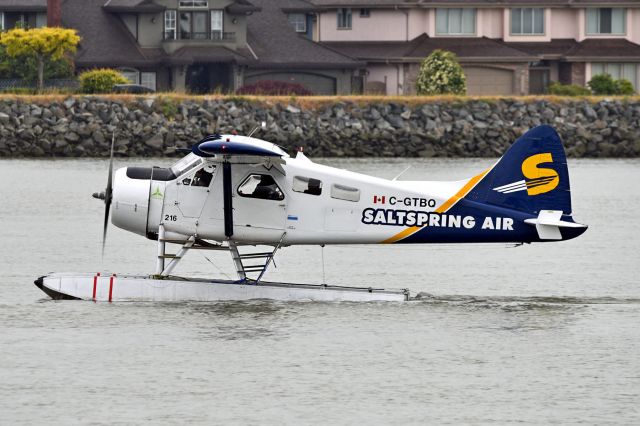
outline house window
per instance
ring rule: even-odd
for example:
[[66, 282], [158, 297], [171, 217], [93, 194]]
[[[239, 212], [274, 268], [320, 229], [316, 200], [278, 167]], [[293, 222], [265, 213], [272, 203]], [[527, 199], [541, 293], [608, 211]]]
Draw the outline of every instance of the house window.
[[626, 32], [626, 9], [620, 8], [588, 8], [586, 15], [586, 31], [588, 35], [600, 35], [604, 34], [619, 35], [624, 35]]
[[351, 8], [339, 8], [337, 11], [337, 29], [352, 29], [352, 12]]
[[211, 10], [210, 14], [211, 24], [211, 31], [212, 39], [217, 40], [221, 40], [223, 32], [223, 10]]
[[298, 176], [293, 177], [293, 191], [308, 194], [319, 196], [322, 192], [322, 182], [317, 179]]
[[35, 23], [35, 27], [38, 28], [46, 27], [47, 25], [47, 14], [45, 13], [37, 13], [36, 16]]
[[156, 91], [156, 72], [141, 72], [140, 75], [140, 85], [141, 85], [150, 89]]
[[278, 186], [272, 176], [261, 174], [251, 174], [238, 186], [238, 194], [243, 197], [271, 200], [284, 200], [284, 195], [282, 191]]
[[[210, 19], [207, 12], [203, 11], [194, 12], [186, 11], [179, 11], [179, 31], [180, 39], [186, 40], [191, 39], [209, 39], [210, 37], [208, 30], [208, 19], [214, 20], [214, 15], [212, 15]], [[221, 39], [221, 31], [215, 33], [214, 39]], [[214, 12], [222, 12], [220, 11], [211, 11]]]
[[331, 188], [331, 197], [337, 199], [348, 201], [357, 202], [360, 200], [360, 193], [359, 189], [338, 184], [333, 184]]
[[436, 34], [441, 35], [474, 35], [476, 31], [476, 9], [464, 8], [438, 8], [436, 11]]
[[544, 8], [513, 8], [511, 11], [511, 35], [544, 35]]
[[591, 73], [592, 77], [601, 74], [609, 74], [614, 79], [625, 79], [630, 81], [636, 91], [640, 88], [640, 64], [634, 63], [591, 63]]
[[306, 25], [306, 15], [301, 13], [292, 13], [288, 15], [288, 19], [289, 23], [293, 26], [296, 32], [302, 33], [306, 33], [307, 30]]
[[370, 16], [370, 9], [368, 8], [361, 8], [360, 11], [360, 17], [363, 18], [369, 18]]
[[208, 7], [208, 0], [180, 0], [179, 3], [179, 7], [182, 8], [204, 8]]
[[175, 10], [166, 10], [164, 16], [164, 39], [177, 39], [176, 22], [177, 11]]
[[5, 14], [4, 12], [0, 12], [0, 30], [5, 30]]
[[119, 71], [131, 84], [139, 84], [139, 74], [138, 70], [131, 68], [120, 68]]

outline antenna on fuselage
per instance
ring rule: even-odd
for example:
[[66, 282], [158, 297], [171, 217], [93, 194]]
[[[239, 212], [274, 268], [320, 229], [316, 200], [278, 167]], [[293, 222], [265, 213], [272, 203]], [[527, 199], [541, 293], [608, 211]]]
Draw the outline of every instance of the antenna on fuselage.
[[264, 121], [262, 121], [260, 125], [255, 127], [247, 136], [248, 137], [252, 137], [252, 135], [256, 133], [258, 130], [262, 129], [262, 130], [266, 129], [266, 122]]
[[412, 167], [412, 165], [409, 165], [400, 173], [393, 178], [392, 181], [395, 181], [400, 177]]

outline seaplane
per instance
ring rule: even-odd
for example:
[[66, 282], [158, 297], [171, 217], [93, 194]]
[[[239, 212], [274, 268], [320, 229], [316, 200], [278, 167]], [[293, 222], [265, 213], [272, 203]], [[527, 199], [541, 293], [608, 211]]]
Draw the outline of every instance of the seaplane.
[[[213, 134], [185, 149], [189, 153], [170, 167], [123, 167], [113, 173], [113, 137], [106, 190], [92, 195], [105, 203], [102, 246], [103, 254], [109, 219], [117, 227], [154, 241], [157, 245], [154, 274], [142, 275], [111, 273], [52, 273], [38, 278], [34, 283], [52, 299], [79, 299], [99, 302], [144, 301], [218, 301], [264, 299], [292, 301], [407, 301], [411, 296], [409, 289], [374, 288], [364, 283], [353, 287], [324, 284], [271, 282], [262, 280], [280, 250], [295, 245], [429, 244], [450, 243], [533, 243], [563, 241], [579, 237], [588, 227], [573, 220], [567, 162], [560, 137], [552, 127], [543, 125], [529, 130], [517, 140], [496, 163], [471, 178], [457, 181], [408, 181], [383, 179], [314, 163], [300, 149], [293, 158], [280, 146], [251, 136], [262, 126], [258, 126], [247, 136], [232, 134]], [[171, 275], [177, 264], [192, 250], [220, 250], [229, 252], [238, 279], [194, 278]]]

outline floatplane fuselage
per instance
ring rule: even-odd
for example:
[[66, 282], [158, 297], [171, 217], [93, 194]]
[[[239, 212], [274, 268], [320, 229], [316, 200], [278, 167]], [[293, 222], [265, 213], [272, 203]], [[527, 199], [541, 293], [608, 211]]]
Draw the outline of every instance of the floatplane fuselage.
[[[572, 219], [568, 171], [560, 138], [552, 128], [541, 125], [521, 137], [497, 163], [469, 179], [448, 182], [387, 180], [314, 163], [300, 151], [293, 158], [275, 144], [254, 138], [235, 135], [213, 135], [193, 146], [190, 153], [169, 168], [127, 167], [117, 170], [104, 193], [94, 195], [107, 203], [106, 218], [112, 205], [112, 222], [115, 226], [159, 242], [155, 274], [150, 277], [131, 277], [130, 292], [122, 300], [145, 300], [143, 286], [153, 281], [172, 282], [170, 273], [182, 257], [191, 249], [229, 250], [238, 272], [238, 282], [182, 280], [183, 297], [189, 300], [214, 300], [234, 298], [271, 298], [325, 300], [405, 300], [407, 291], [374, 290], [367, 287], [349, 289], [326, 286], [262, 283], [261, 279], [279, 248], [294, 245], [438, 243], [525, 243], [566, 240], [582, 234], [586, 228]], [[94, 276], [91, 298], [74, 294], [68, 296], [98, 300], [98, 284], [107, 278]], [[248, 254], [239, 248], [258, 245], [272, 246], [273, 250]], [[166, 254], [166, 244], [181, 245], [177, 254]], [[89, 281], [84, 274], [73, 283]], [[108, 300], [114, 300], [112, 282]], [[159, 296], [151, 296], [148, 300], [165, 300]], [[60, 285], [57, 292], [64, 295]], [[241, 287], [243, 296], [236, 293]]]

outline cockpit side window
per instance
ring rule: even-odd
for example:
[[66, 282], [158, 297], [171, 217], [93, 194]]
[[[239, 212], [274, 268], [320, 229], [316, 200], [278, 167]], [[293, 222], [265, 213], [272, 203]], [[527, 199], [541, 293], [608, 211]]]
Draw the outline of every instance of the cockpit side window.
[[271, 200], [284, 200], [284, 194], [278, 186], [272, 176], [264, 174], [251, 174], [242, 181], [237, 190], [238, 194], [244, 197]]
[[216, 169], [215, 165], [208, 165], [201, 167], [197, 168], [197, 170], [193, 170], [187, 174], [183, 174], [181, 181], [182, 185], [186, 186], [199, 187], [209, 187], [215, 173]]
[[318, 179], [299, 176], [294, 176], [293, 181], [293, 191], [317, 196], [321, 195], [322, 191], [322, 182]]

